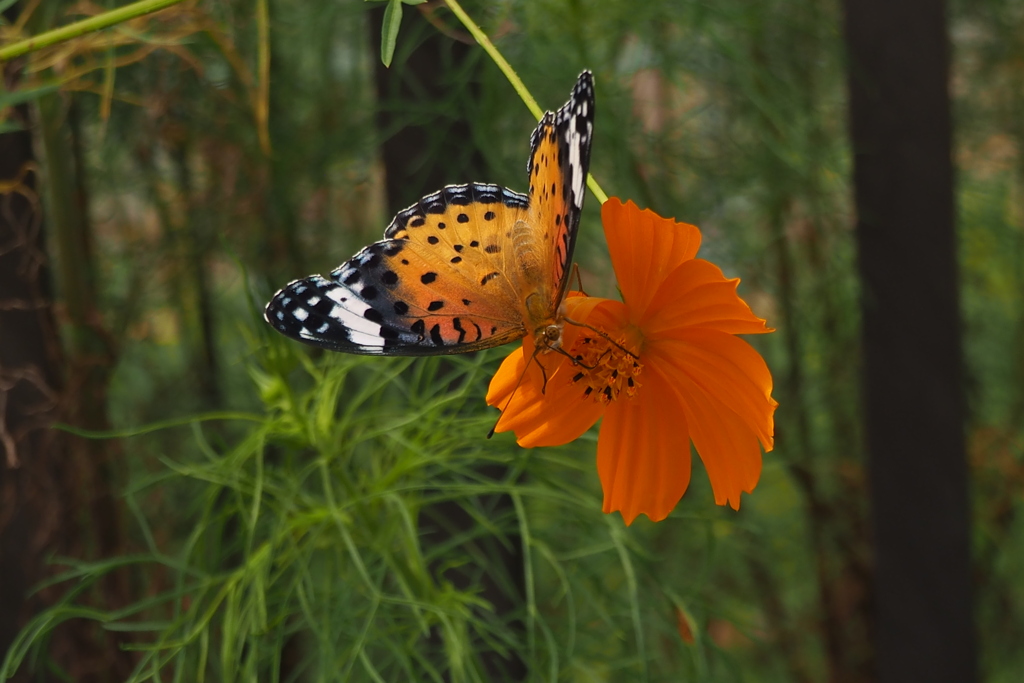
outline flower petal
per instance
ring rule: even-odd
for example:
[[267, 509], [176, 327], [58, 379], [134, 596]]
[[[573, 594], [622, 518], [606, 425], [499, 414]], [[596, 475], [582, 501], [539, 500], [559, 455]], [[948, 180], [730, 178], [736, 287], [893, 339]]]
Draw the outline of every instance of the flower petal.
[[699, 228], [662, 217], [649, 210], [640, 210], [631, 200], [624, 204], [614, 197], [602, 204], [602, 220], [616, 277], [625, 302], [629, 306], [634, 322], [642, 317], [657, 289], [666, 276], [682, 263], [694, 258], [699, 248], [701, 239]]
[[746, 342], [731, 335], [712, 330], [692, 329], [678, 339], [660, 340], [648, 347], [649, 363], [671, 374], [672, 384], [680, 398], [692, 439], [708, 473], [716, 501], [720, 505], [729, 504], [735, 509], [739, 508], [741, 491], [751, 492], [758, 482], [761, 469], [761, 440], [767, 451], [772, 448], [774, 400], [770, 398], [771, 379], [763, 360]]
[[757, 317], [737, 293], [738, 279], [727, 279], [719, 268], [710, 262], [700, 259], [693, 259], [678, 266], [661, 284], [652, 299], [645, 317], [639, 323], [648, 339], [653, 341], [667, 331], [684, 327], [698, 326], [733, 334], [753, 334], [771, 332], [763, 319]]
[[688, 329], [679, 332], [675, 338], [659, 340], [648, 347], [649, 360], [672, 377], [687, 376], [705, 393], [713, 397], [739, 416], [756, 436], [766, 451], [772, 450], [774, 434], [774, 411], [777, 404], [771, 396], [773, 381], [769, 370], [760, 354], [743, 339], [714, 330], [700, 329]]
[[604, 493], [603, 512], [608, 513], [619, 510], [628, 526], [640, 514], [645, 514], [653, 521], [659, 521], [668, 516], [688, 487], [691, 467], [690, 440], [682, 404], [670, 381], [655, 368], [649, 367], [641, 374], [642, 386], [634, 398], [620, 398], [609, 407], [602, 424], [598, 442], [598, 471]]
[[[583, 395], [584, 388], [573, 381], [579, 370], [566, 355], [550, 352], [538, 356], [526, 371], [527, 359], [532, 357], [535, 347], [532, 337], [526, 337], [522, 346], [507, 357], [492, 379], [486, 399], [488, 404], [503, 410], [495, 432], [514, 431], [520, 446], [529, 447], [562, 445], [579, 437], [600, 418], [605, 409], [604, 404]], [[578, 322], [590, 322], [613, 336], [622, 325], [618, 320], [626, 315], [621, 303], [598, 298], [573, 296], [566, 299], [567, 315]], [[582, 328], [566, 323], [563, 328], [563, 346], [570, 349]], [[609, 309], [596, 317], [592, 312], [603, 308]]]

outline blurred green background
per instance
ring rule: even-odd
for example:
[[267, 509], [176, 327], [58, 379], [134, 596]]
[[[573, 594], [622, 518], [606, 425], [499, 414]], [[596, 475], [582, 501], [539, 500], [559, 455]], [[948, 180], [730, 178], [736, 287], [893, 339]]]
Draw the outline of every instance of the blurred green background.
[[[63, 526], [40, 536], [32, 551], [60, 580], [19, 613], [0, 614], [14, 640], [5, 665], [52, 680], [167, 680], [400, 681], [564, 680], [569, 681], [871, 681], [871, 559], [859, 392], [859, 329], [841, 19], [838, 3], [798, 0], [694, 2], [689, 0], [508, 0], [465, 3], [545, 109], [561, 105], [581, 68], [594, 70], [598, 103], [592, 172], [607, 192], [703, 229], [702, 254], [742, 281], [740, 293], [778, 332], [750, 341], [764, 354], [776, 380], [776, 449], [765, 457], [762, 481], [738, 512], [716, 507], [698, 459], [690, 489], [669, 519], [658, 524], [602, 515], [594, 462], [596, 430], [567, 447], [523, 451], [508, 434], [483, 439], [497, 414], [482, 401], [490, 375], [509, 348], [443, 360], [366, 359], [315, 353], [271, 333], [260, 317], [262, 304], [288, 280], [332, 268], [381, 234], [394, 212], [445, 184], [484, 180], [522, 191], [532, 118], [500, 72], [442, 4], [406, 6], [392, 66], [380, 65], [381, 5], [356, 0], [186, 3], [4, 66], [3, 106], [30, 92], [29, 106], [3, 108], [3, 136], [30, 130], [42, 178], [36, 191], [4, 185], [41, 208], [62, 353], [55, 355], [63, 399], [50, 406], [61, 421], [87, 429], [127, 431], [188, 416], [207, 416], [133, 437], [87, 441], [64, 435], [75, 479], [54, 478]], [[969, 390], [976, 604], [983, 681], [1018, 681], [1024, 663], [1024, 1], [991, 0], [950, 5], [963, 317]], [[590, 196], [576, 253], [589, 294], [615, 295], [596, 201]], [[1, 3], [7, 16], [0, 38], [31, 31], [104, 10], [105, 3]]]

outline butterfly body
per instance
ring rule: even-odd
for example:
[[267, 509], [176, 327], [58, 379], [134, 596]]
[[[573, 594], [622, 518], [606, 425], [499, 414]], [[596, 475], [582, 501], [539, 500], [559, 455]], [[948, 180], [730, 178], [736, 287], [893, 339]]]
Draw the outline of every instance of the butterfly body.
[[531, 137], [528, 195], [492, 184], [474, 183], [447, 186], [399, 212], [385, 231], [383, 240], [368, 246], [326, 276], [316, 275], [294, 281], [278, 292], [267, 306], [264, 317], [277, 331], [300, 341], [336, 351], [373, 355], [434, 355], [466, 352], [497, 346], [532, 334], [540, 349], [558, 348], [561, 337], [561, 311], [581, 211], [593, 129], [593, 82], [589, 72], [582, 73], [568, 102], [556, 112], [547, 112]]

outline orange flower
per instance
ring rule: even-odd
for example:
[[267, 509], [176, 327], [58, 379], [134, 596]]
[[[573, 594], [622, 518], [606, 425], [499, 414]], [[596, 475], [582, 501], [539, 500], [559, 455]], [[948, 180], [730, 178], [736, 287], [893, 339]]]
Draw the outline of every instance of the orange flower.
[[545, 352], [526, 367], [535, 350], [531, 336], [505, 359], [489, 386], [487, 403], [504, 409], [495, 431], [513, 431], [523, 447], [560, 445], [578, 438], [603, 415], [596, 462], [604, 493], [603, 512], [620, 511], [628, 525], [642, 512], [655, 522], [667, 517], [690, 483], [690, 441], [705, 464], [717, 503], [738, 509], [741, 491], [752, 492], [761, 472], [761, 449], [772, 450], [775, 401], [771, 398], [772, 378], [762, 356], [736, 335], [772, 332], [736, 293], [739, 279], [727, 280], [717, 266], [695, 257], [701, 238], [699, 230], [611, 197], [602, 207], [602, 218], [613, 265], [624, 302], [570, 293], [565, 302], [566, 314], [562, 347], [568, 354]]

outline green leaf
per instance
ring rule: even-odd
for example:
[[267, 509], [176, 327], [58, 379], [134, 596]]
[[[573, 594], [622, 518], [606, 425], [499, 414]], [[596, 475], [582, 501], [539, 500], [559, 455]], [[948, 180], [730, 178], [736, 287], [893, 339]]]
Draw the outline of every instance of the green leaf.
[[0, 135], [7, 133], [15, 132], [24, 130], [24, 126], [18, 123], [10, 121], [2, 121], [0, 124]]
[[390, 0], [384, 14], [382, 29], [381, 58], [384, 65], [389, 67], [393, 57], [402, 16], [402, 4], [401, 0]]
[[2, 13], [14, 5], [17, 0], [0, 0], [0, 13]]

